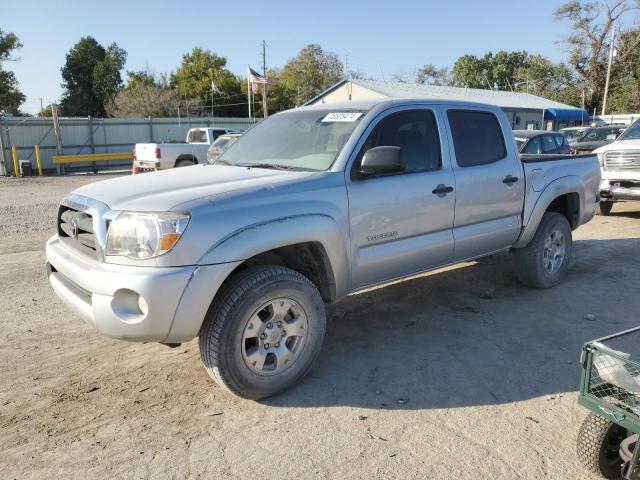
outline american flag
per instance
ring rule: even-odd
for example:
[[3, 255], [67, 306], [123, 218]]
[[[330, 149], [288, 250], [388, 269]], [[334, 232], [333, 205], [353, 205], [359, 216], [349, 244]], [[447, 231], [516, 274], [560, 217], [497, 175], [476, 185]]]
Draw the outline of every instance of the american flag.
[[273, 84], [273, 82], [265, 76], [262, 75], [257, 72], [251, 68], [249, 68], [250, 81], [254, 87], [254, 89], [256, 85], [269, 85]]

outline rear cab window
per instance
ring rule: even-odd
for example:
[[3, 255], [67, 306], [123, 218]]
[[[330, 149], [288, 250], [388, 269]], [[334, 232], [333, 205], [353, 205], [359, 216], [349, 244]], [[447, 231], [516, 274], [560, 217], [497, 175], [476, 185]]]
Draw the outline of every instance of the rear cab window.
[[478, 110], [469, 110], [457, 109], [446, 111], [451, 130], [457, 164], [461, 167], [469, 167], [488, 164], [498, 161], [506, 157], [507, 153], [502, 129], [494, 113]]
[[198, 129], [200, 130], [193, 130], [189, 132], [188, 141], [188, 143], [207, 143], [207, 134], [206, 130], [202, 130]]

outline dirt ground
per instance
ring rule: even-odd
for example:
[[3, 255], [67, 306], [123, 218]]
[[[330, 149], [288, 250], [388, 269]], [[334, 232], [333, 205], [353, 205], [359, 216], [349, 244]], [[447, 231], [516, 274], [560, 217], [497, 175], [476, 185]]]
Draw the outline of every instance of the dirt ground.
[[73, 188], [104, 177], [78, 176], [64, 178], [0, 179], [0, 466], [1, 478], [329, 478], [512, 479], [516, 478], [585, 479], [574, 454], [577, 430], [587, 412], [576, 404], [581, 344], [587, 340], [638, 325], [640, 306], [640, 204], [615, 207], [612, 217], [600, 217], [575, 232], [574, 256], [568, 277], [560, 287], [544, 291], [531, 290], [517, 284], [510, 256], [499, 256], [441, 271], [348, 298], [330, 308], [326, 340], [317, 367], [296, 389], [264, 402], [245, 401], [227, 394], [211, 381], [201, 365], [195, 340], [174, 350], [158, 344], [126, 343], [98, 335], [62, 305], [49, 287], [44, 272], [44, 243], [54, 230], [56, 202]]

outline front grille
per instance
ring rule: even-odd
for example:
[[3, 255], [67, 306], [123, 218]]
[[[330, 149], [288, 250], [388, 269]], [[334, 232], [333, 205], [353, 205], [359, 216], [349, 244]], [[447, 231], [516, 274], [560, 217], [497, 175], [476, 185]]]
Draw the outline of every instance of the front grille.
[[609, 151], [604, 153], [604, 167], [608, 170], [624, 171], [633, 170], [640, 170], [640, 150], [621, 150], [619, 151]]
[[90, 214], [72, 208], [61, 204], [59, 209], [58, 218], [58, 234], [61, 240], [69, 245], [94, 258], [98, 257], [96, 246], [96, 241], [93, 226], [93, 220]]

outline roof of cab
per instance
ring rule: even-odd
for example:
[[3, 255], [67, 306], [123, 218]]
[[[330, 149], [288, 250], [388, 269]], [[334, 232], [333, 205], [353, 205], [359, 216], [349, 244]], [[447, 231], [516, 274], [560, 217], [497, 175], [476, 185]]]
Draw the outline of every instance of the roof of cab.
[[468, 101], [453, 100], [438, 98], [381, 98], [379, 99], [356, 100], [347, 102], [323, 103], [309, 105], [305, 105], [292, 110], [328, 110], [332, 111], [359, 110], [369, 110], [377, 106], [388, 107], [418, 104], [443, 105], [474, 107], [485, 109], [494, 106], [483, 103]]

